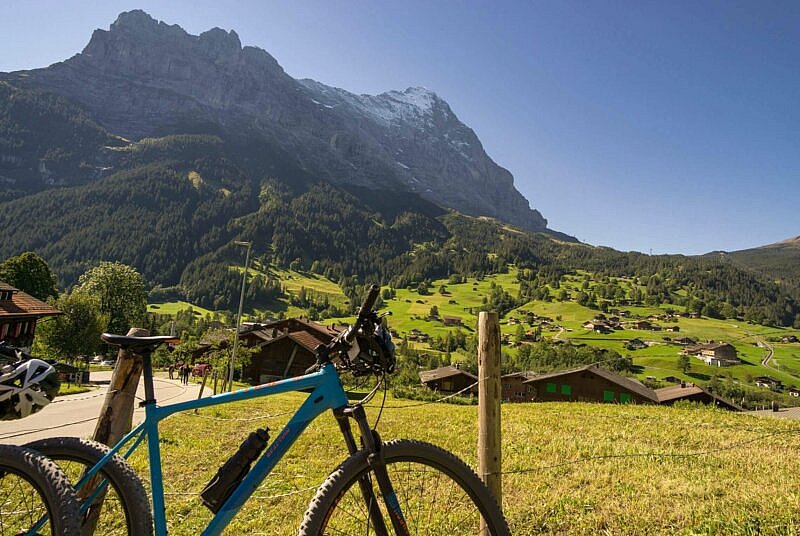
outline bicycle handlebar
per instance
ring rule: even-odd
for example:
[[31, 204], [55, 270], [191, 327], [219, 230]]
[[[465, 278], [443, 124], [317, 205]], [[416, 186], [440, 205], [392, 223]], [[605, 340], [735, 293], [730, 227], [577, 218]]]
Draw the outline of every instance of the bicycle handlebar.
[[377, 299], [379, 294], [380, 288], [377, 284], [373, 284], [370, 288], [368, 293], [362, 304], [358, 313], [358, 317], [363, 317], [371, 311]]
[[380, 286], [376, 284], [371, 285], [367, 294], [358, 312], [355, 324], [349, 329], [345, 336], [345, 340], [350, 343], [354, 340], [358, 331], [363, 325], [372, 311], [372, 309], [376, 302], [380, 291]]

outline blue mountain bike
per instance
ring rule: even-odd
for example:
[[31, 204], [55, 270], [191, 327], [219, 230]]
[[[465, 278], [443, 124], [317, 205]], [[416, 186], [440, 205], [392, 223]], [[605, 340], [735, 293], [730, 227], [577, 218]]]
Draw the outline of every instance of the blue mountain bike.
[[[332, 409], [350, 456], [327, 477], [314, 496], [298, 529], [299, 535], [448, 535], [482, 534], [504, 536], [511, 534], [497, 502], [481, 480], [461, 459], [436, 446], [412, 439], [383, 442], [378, 432], [370, 427], [362, 403], [349, 404], [339, 376], [341, 370], [358, 375], [375, 374], [381, 381], [395, 368], [394, 346], [373, 308], [380, 287], [372, 285], [354, 323], [327, 345], [316, 348], [317, 363], [305, 375], [205, 398], [159, 407], [154, 396], [151, 354], [160, 344], [178, 342], [172, 337], [132, 337], [104, 334], [102, 340], [129, 350], [143, 357], [145, 419], [113, 448], [74, 438], [47, 439], [30, 445], [55, 459], [79, 462], [89, 469], [75, 485], [82, 497], [84, 533], [111, 531], [99, 526], [94, 508], [104, 494], [111, 492], [116, 499], [110, 507], [126, 520], [118, 530], [122, 534], [166, 536], [167, 532], [158, 425], [164, 419], [178, 412], [295, 391], [310, 393], [287, 424], [270, 442], [266, 428], [253, 431], [200, 494], [203, 503], [216, 514], [201, 534], [219, 535], [312, 420]], [[147, 438], [152, 498], [148, 497], [142, 484], [125, 460]], [[352, 418], [360, 433], [360, 446], [356, 441], [350, 423]]]

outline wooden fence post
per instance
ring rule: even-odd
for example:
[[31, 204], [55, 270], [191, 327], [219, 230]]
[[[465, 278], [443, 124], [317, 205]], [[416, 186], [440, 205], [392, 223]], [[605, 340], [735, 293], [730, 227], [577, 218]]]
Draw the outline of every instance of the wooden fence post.
[[[208, 373], [208, 369], [204, 367], [203, 371], [203, 375], [202, 382], [199, 392], [198, 397], [198, 401], [201, 397], [202, 399], [204, 389], [209, 375]], [[194, 412], [196, 414], [198, 413], [198, 409], [196, 408]]]
[[478, 324], [478, 407], [479, 421], [478, 444], [478, 467], [480, 476], [502, 507], [501, 419], [500, 342], [500, 334], [498, 316], [496, 312], [479, 312]]
[[[143, 365], [142, 358], [128, 351], [120, 349], [109, 386], [93, 436], [94, 440], [112, 447], [132, 429], [132, 420], [136, 402], [135, 396], [141, 376]], [[83, 524], [87, 534], [93, 534], [100, 514], [107, 489], [107, 487], [95, 500]], [[102, 481], [102, 477], [97, 475], [85, 484], [78, 494], [80, 498], [85, 498], [90, 496]], [[127, 334], [129, 336], [148, 336], [150, 331], [140, 328], [131, 328]]]
[[[142, 358], [120, 348], [111, 380], [93, 436], [94, 440], [112, 447], [132, 429], [132, 418], [136, 403], [135, 396], [141, 376], [143, 365]], [[149, 336], [149, 331], [142, 328], [131, 328], [127, 334], [129, 336]]]

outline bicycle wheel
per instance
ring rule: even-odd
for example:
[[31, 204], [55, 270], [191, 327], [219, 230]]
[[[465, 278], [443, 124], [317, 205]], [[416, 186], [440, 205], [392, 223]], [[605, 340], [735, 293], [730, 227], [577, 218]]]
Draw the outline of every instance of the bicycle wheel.
[[80, 526], [78, 522], [78, 503], [73, 489], [68, 479], [55, 463], [37, 452], [26, 448], [0, 444], [0, 535], [25, 534], [60, 536], [80, 536]]
[[[104, 490], [80, 516], [83, 534], [149, 536], [153, 534], [152, 518], [148, 496], [138, 476], [126, 461], [120, 455], [115, 455], [103, 466], [99, 476], [91, 480], [76, 493], [81, 504], [94, 495], [94, 491], [100, 483], [107, 480]], [[73, 484], [77, 483], [86, 471], [100, 461], [110, 450], [107, 446], [96, 442], [73, 437], [62, 437], [42, 439], [25, 445], [42, 453], [58, 463]]]
[[[486, 534], [494, 536], [509, 536], [510, 532], [501, 511], [492, 495], [480, 479], [466, 464], [449, 452], [430, 444], [413, 440], [397, 440], [384, 443], [383, 451], [388, 473], [411, 535], [435, 535], [458, 536], [468, 534]], [[372, 487], [390, 534], [394, 534], [377, 482], [367, 461], [367, 453], [360, 451], [347, 459], [324, 482], [309, 505], [299, 531], [299, 536], [315, 536], [339, 534], [365, 535], [377, 533], [359, 484], [360, 479]], [[486, 521], [488, 530], [481, 532], [480, 522], [482, 516]]]

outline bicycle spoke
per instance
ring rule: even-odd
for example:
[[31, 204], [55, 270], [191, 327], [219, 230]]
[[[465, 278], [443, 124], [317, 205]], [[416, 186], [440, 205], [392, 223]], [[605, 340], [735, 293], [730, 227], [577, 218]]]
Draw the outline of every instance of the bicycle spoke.
[[[27, 533], [39, 519], [48, 514], [42, 498], [29, 482], [22, 476], [7, 472], [0, 479], [0, 534], [6, 534]], [[36, 534], [52, 534], [48, 522]]]

